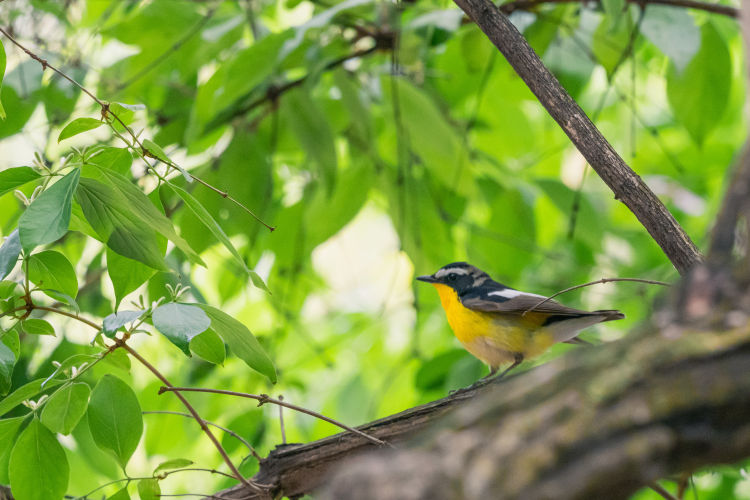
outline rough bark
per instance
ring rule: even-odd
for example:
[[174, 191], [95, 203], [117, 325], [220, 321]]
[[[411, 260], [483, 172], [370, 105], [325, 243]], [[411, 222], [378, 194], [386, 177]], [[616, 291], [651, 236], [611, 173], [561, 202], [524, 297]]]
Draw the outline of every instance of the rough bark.
[[730, 333], [680, 333], [681, 339], [670, 339], [676, 330], [656, 340], [645, 338], [579, 354], [574, 361], [551, 363], [497, 387], [490, 393], [454, 412], [416, 446], [394, 452], [385, 451], [352, 461], [329, 480], [322, 498], [399, 499], [444, 498], [563, 499], [625, 498], [651, 481], [679, 472], [711, 464], [733, 462], [750, 455], [750, 379], [745, 375], [750, 362], [750, 330], [747, 326]]
[[[262, 463], [260, 472], [252, 479], [271, 486], [267, 497], [260, 496], [237, 487], [217, 493], [216, 497], [238, 500], [302, 495], [323, 487], [321, 498], [363, 499], [474, 498], [553, 498], [560, 499], [623, 498], [651, 481], [681, 471], [718, 463], [729, 463], [750, 455], [750, 379], [745, 375], [750, 364], [750, 325], [724, 332], [694, 332], [670, 325], [657, 333], [642, 333], [608, 345], [578, 349], [551, 363], [470, 392], [459, 394], [359, 427], [372, 435], [398, 445], [396, 449], [377, 449], [360, 438], [343, 433], [310, 444], [289, 446], [276, 450]], [[330, 477], [329, 472], [337, 467], [344, 467]]]
[[476, 23], [505, 57], [516, 72], [560, 126], [591, 166], [614, 193], [616, 198], [626, 205], [660, 246], [677, 270], [683, 275], [696, 264], [703, 260], [695, 245], [665, 206], [643, 181], [624, 161], [604, 137], [580, 107], [545, 66], [529, 44], [508, 19], [490, 0], [454, 0], [457, 5]]

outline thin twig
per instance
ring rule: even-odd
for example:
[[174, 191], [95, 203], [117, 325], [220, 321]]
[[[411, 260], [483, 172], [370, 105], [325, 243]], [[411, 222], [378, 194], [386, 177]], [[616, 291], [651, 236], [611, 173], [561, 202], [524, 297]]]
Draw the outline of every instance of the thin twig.
[[[211, 421], [205, 420], [207, 424], [219, 429], [232, 436], [246, 446], [254, 458], [255, 458], [260, 462], [262, 458], [250, 443], [235, 432], [230, 429], [221, 426]], [[155, 410], [153, 411], [142, 411], [142, 414], [164, 414], [182, 416], [188, 418], [193, 419], [192, 415], [187, 413], [172, 411], [161, 411]]]
[[659, 484], [655, 482], [650, 482], [647, 486], [662, 497], [667, 500], [680, 500], [673, 495]]
[[[195, 409], [184, 397], [181, 393], [176, 392], [176, 396], [199, 424], [204, 433], [208, 436], [237, 480], [239, 480], [245, 487], [260, 492], [265, 490], [262, 487], [255, 483], [244, 478], [235, 466], [224, 449], [209, 428], [205, 420], [203, 420]], [[163, 383], [167, 386], [172, 387], [172, 384], [148, 361], [126, 343], [124, 339], [114, 338], [115, 346], [125, 350], [145, 367]], [[101, 332], [102, 327], [91, 321], [69, 312], [53, 308], [31, 304], [30, 308], [52, 312], [75, 319]]]
[[214, 15], [218, 7], [212, 7], [204, 16], [200, 21], [199, 21], [168, 49], [148, 64], [142, 68], [134, 75], [129, 79], [117, 86], [115, 91], [120, 92], [147, 74], [178, 50], [196, 34]]
[[533, 311], [543, 304], [564, 293], [585, 287], [597, 284], [603, 284], [611, 282], [636, 282], [670, 287], [672, 284], [660, 281], [635, 278], [602, 278], [602, 279], [586, 283], [573, 286], [557, 292], [550, 296], [543, 299], [530, 308], [524, 311], [523, 315]]
[[[120, 135], [119, 137], [131, 148], [137, 152], [145, 161], [145, 157], [150, 157], [172, 168], [178, 168], [176, 164], [170, 160], [165, 161], [155, 156], [144, 146], [142, 142], [129, 126], [116, 114], [110, 110], [110, 103], [102, 101], [95, 95], [69, 76], [43, 59], [21, 44], [5, 30], [0, 27], [0, 32], [4, 35], [13, 43], [33, 59], [37, 61], [41, 64], [43, 69], [49, 68], [70, 82], [94, 100], [101, 108], [102, 118], [110, 115], [126, 130], [133, 140], [133, 144], [131, 144]], [[275, 229], [260, 219], [257, 215], [244, 205], [229, 195], [192, 174], [189, 174], [192, 179], [196, 181], [237, 205], [271, 231]], [[109, 120], [105, 120], [115, 133], [118, 134]], [[155, 172], [152, 166], [147, 163], [151, 171]], [[139, 148], [134, 148], [136, 144]]]
[[[693, 0], [626, 0], [627, 2], [642, 6], [657, 5], [695, 9], [739, 19], [739, 9], [735, 7], [704, 2]], [[540, 5], [552, 3], [588, 3], [588, 0], [516, 0], [498, 6], [503, 13], [509, 14], [517, 10], [530, 10]], [[598, 0], [594, 0], [597, 4]]]
[[[226, 452], [208, 426], [205, 420], [203, 420], [195, 409], [180, 392], [175, 391], [176, 396], [199, 424], [204, 433], [207, 435], [221, 455], [225, 462], [229, 467], [233, 474], [242, 484], [248, 488], [260, 492], [265, 490], [254, 482], [245, 479], [233, 463]], [[116, 338], [114, 340], [117, 345], [125, 350], [145, 367], [164, 384], [168, 387], [173, 388], [172, 384], [154, 366], [133, 349], [122, 339]]]
[[296, 411], [307, 414], [332, 424], [362, 437], [378, 445], [393, 446], [388, 443], [367, 434], [355, 428], [346, 425], [331, 418], [314, 411], [289, 403], [272, 398], [265, 394], [258, 395], [217, 389], [180, 387], [168, 386], [160, 388], [159, 394], [166, 392], [175, 392], [178, 394], [181, 392], [200, 392], [221, 394], [253, 399], [259, 401], [259, 407], [263, 404], [269, 403], [283, 406]]

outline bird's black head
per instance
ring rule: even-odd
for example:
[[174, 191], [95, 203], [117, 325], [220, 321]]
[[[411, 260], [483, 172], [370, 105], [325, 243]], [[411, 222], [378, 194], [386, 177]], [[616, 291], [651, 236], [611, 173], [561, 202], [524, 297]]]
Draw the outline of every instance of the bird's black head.
[[480, 286], [491, 279], [489, 275], [483, 271], [471, 265], [464, 262], [456, 262], [444, 266], [432, 275], [420, 276], [416, 279], [422, 281], [429, 283], [446, 285], [454, 289], [460, 296], [468, 291]]

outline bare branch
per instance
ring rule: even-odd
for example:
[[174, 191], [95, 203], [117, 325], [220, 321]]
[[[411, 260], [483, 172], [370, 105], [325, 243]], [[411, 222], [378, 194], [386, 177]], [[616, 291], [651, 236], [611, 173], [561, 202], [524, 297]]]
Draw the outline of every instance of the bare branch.
[[511, 22], [490, 0], [454, 0], [474, 21], [503, 54], [513, 68], [556, 121], [592, 167], [613, 192], [616, 198], [626, 205], [660, 246], [677, 270], [683, 275], [693, 266], [702, 261], [702, 256], [690, 238], [660, 200], [631, 168], [623, 160], [579, 106], [544, 65], [538, 56]]

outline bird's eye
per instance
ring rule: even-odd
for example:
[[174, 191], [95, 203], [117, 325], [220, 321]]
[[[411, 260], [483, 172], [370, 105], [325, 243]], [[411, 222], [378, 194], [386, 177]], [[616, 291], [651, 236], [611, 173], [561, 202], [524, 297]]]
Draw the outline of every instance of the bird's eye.
[[450, 273], [447, 277], [449, 281], [456, 281], [458, 277], [459, 276], [455, 273]]

